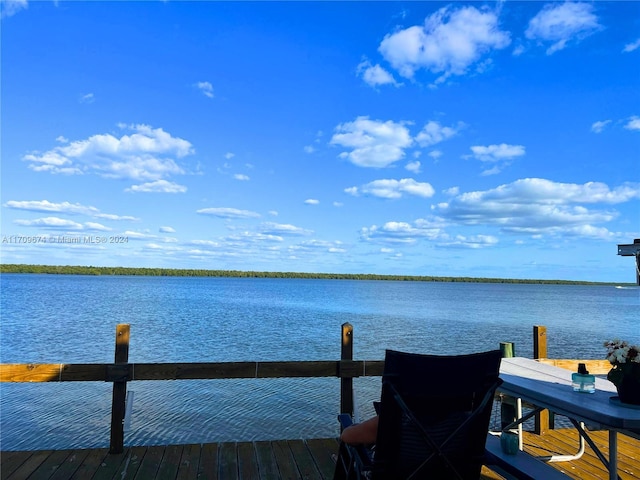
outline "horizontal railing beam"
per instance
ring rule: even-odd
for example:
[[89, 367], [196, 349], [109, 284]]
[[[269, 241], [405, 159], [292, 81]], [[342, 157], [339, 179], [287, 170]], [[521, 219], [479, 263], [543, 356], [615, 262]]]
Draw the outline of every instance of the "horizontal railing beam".
[[89, 364], [0, 364], [0, 382], [26, 382], [119, 381], [154, 380], [224, 379], [253, 378], [299, 378], [328, 377], [349, 378], [365, 376], [382, 376], [384, 361], [373, 360], [363, 361], [292, 361], [258, 362], [168, 363]]

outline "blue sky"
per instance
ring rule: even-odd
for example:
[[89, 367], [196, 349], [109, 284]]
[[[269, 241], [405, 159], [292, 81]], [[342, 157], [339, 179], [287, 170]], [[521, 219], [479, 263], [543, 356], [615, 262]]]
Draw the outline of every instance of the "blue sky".
[[459, 276], [635, 282], [634, 259], [617, 256], [617, 246], [640, 236], [640, 2], [317, 2], [32, 2], [11, 0], [2, 2], [2, 125], [1, 262], [8, 263]]

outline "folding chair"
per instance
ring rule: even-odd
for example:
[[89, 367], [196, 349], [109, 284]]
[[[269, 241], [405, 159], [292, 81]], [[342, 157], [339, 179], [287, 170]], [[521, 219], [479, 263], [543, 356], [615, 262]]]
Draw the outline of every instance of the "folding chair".
[[[383, 375], [381, 401], [379, 405], [379, 422], [375, 447], [341, 444], [333, 480], [372, 479], [478, 479], [482, 468], [486, 440], [495, 390], [500, 385], [499, 372], [501, 356], [500, 350], [456, 356], [421, 355], [387, 350]], [[340, 414], [339, 419], [344, 429], [351, 423], [350, 415]]]

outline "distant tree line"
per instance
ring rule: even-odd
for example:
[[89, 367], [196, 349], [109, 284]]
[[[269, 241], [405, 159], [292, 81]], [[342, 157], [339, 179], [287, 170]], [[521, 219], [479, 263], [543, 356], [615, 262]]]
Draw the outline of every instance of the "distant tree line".
[[[221, 270], [120, 267], [70, 266], [11, 264], [0, 264], [0, 273], [45, 274], [86, 275], [97, 275], [156, 276], [187, 277], [218, 277], [316, 279], [357, 280], [415, 281], [432, 282], [501, 283], [528, 284], [563, 284], [586, 285], [612, 285], [614, 283], [559, 280], [511, 279], [476, 277], [453, 277], [431, 276], [400, 275], [360, 274], [284, 272]], [[616, 282], [615, 285], [625, 285]]]

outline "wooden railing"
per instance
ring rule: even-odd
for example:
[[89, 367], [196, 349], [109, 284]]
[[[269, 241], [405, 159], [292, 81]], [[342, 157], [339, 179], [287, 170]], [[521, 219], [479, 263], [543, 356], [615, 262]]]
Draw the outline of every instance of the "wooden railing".
[[[124, 446], [124, 421], [126, 406], [127, 383], [132, 381], [147, 380], [243, 379], [254, 378], [302, 378], [335, 377], [340, 378], [340, 412], [353, 413], [354, 408], [353, 389], [353, 377], [382, 376], [384, 360], [353, 360], [353, 325], [344, 323], [341, 332], [341, 359], [336, 361], [297, 361], [241, 362], [173, 363], [128, 363], [130, 328], [129, 324], [119, 324], [116, 328], [115, 357], [113, 364], [0, 364], [0, 382], [81, 382], [88, 381], [113, 382], [113, 390], [110, 447], [110, 453], [122, 453]], [[578, 363], [586, 363], [589, 370], [596, 374], [606, 373], [611, 368], [607, 360], [550, 360], [546, 358], [546, 327], [534, 326], [534, 359], [576, 371]], [[504, 357], [516, 356], [513, 343], [500, 343]], [[536, 419], [536, 431], [541, 433], [549, 426], [549, 418]]]

